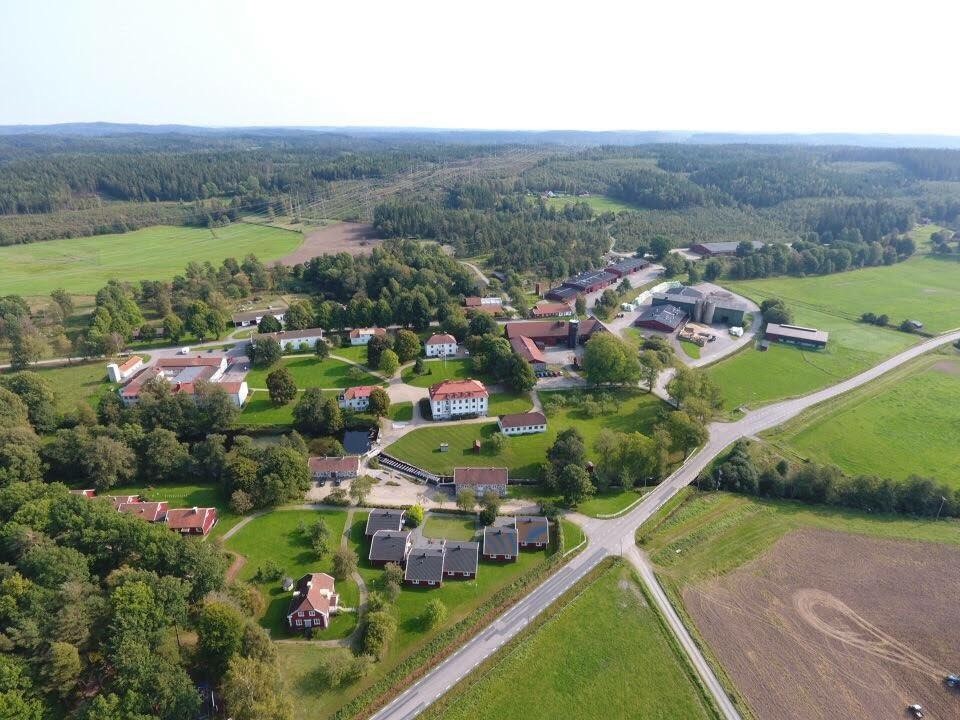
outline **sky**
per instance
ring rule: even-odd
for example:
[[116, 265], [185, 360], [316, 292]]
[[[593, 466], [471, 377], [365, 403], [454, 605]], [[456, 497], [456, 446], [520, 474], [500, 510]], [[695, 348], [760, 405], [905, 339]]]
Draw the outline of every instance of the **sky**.
[[760, 0], [595, 0], [574, 2], [393, 0], [389, 2], [263, 0], [0, 0], [0, 125], [95, 121], [233, 126], [267, 125], [610, 130], [691, 130], [729, 132], [842, 132], [960, 134], [960, 100], [956, 80], [960, 1]]

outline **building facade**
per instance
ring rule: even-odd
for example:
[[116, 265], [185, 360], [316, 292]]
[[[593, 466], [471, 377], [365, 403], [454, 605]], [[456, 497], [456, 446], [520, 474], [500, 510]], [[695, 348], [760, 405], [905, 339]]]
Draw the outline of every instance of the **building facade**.
[[437, 334], [430, 337], [426, 342], [424, 346], [426, 357], [447, 357], [456, 355], [458, 348], [457, 340], [451, 335], [447, 334]]
[[489, 393], [482, 382], [471, 379], [465, 380], [448, 380], [431, 386], [428, 391], [433, 419], [438, 420], [468, 416], [486, 416], [488, 409]]

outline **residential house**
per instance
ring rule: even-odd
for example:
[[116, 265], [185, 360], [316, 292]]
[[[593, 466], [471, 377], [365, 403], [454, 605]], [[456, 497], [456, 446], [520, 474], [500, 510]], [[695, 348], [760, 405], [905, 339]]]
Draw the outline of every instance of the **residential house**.
[[365, 528], [365, 536], [370, 537], [380, 530], [385, 530], [400, 531], [404, 525], [405, 519], [405, 511], [396, 509], [376, 508], [371, 511], [368, 516]]
[[387, 333], [386, 329], [382, 328], [373, 327], [371, 328], [354, 328], [349, 334], [351, 345], [355, 346], [368, 344], [374, 336], [385, 337]]
[[123, 495], [119, 496], [107, 496], [108, 501], [114, 506], [114, 509], [118, 509], [122, 504], [136, 503], [141, 502], [139, 495]]
[[538, 516], [516, 516], [515, 525], [518, 535], [518, 544], [521, 549], [540, 549], [548, 546], [550, 539], [550, 523], [546, 517]]
[[516, 561], [519, 554], [518, 532], [515, 527], [507, 525], [485, 526], [483, 534], [483, 557], [490, 560], [503, 561]]
[[435, 334], [430, 337], [424, 345], [426, 357], [446, 357], [456, 355], [458, 348], [456, 339], [451, 334]]
[[338, 397], [338, 403], [341, 408], [360, 412], [368, 410], [370, 394], [378, 386], [367, 385], [362, 386], [356, 386], [345, 389]]
[[308, 459], [308, 467], [313, 479], [322, 483], [329, 479], [339, 482], [344, 479], [354, 478], [358, 476], [359, 470], [359, 456], [352, 455], [343, 457], [323, 457], [313, 456]]
[[490, 296], [482, 297], [472, 296], [465, 298], [464, 305], [467, 311], [482, 312], [494, 315], [502, 314], [503, 310], [502, 299], [498, 296]]
[[166, 518], [168, 511], [168, 503], [165, 501], [153, 502], [136, 502], [119, 503], [117, 510], [122, 513], [133, 515], [149, 522], [163, 522]]
[[444, 576], [444, 557], [445, 553], [444, 540], [430, 540], [413, 548], [408, 554], [406, 560], [404, 579], [405, 584], [414, 586], [440, 587]]
[[453, 479], [456, 496], [466, 488], [473, 490], [479, 499], [487, 492], [494, 492], [501, 497], [505, 497], [507, 492], [508, 478], [508, 468], [499, 468], [459, 467], [454, 469]]
[[196, 506], [191, 508], [169, 509], [166, 514], [166, 522], [169, 528], [183, 534], [194, 534], [207, 535], [217, 521], [217, 510], [211, 507], [201, 508]]
[[304, 352], [311, 352], [315, 349], [317, 341], [324, 341], [324, 331], [319, 328], [297, 330], [287, 330], [271, 333], [257, 333], [252, 340], [275, 340], [284, 351], [293, 350]]
[[295, 585], [286, 616], [288, 625], [293, 630], [307, 630], [313, 628], [326, 629], [329, 625], [331, 616], [339, 611], [339, 596], [335, 590], [335, 579], [326, 573], [310, 573], [300, 578]]
[[271, 315], [279, 322], [283, 324], [287, 308], [285, 307], [252, 310], [238, 313], [232, 315], [232, 322], [235, 327], [247, 327], [259, 324], [263, 317]]
[[89, 499], [96, 497], [96, 493], [95, 489], [71, 489], [69, 494], [77, 495]]
[[533, 318], [562, 317], [570, 317], [575, 313], [568, 303], [560, 302], [542, 302], [535, 305], [531, 310], [529, 315]]
[[385, 530], [381, 529], [374, 532], [371, 538], [368, 559], [374, 565], [382, 566], [390, 562], [400, 565], [404, 565], [412, 546], [411, 531]]
[[470, 541], [447, 541], [445, 547], [443, 574], [447, 578], [472, 579], [476, 577], [478, 569], [479, 549], [479, 543]]
[[430, 387], [428, 393], [431, 405], [432, 418], [436, 420], [467, 416], [486, 416], [488, 408], [489, 393], [482, 382], [471, 379], [465, 380], [449, 380], [441, 382]]
[[515, 435], [530, 434], [546, 432], [547, 428], [547, 420], [544, 414], [538, 411], [534, 412], [500, 415], [497, 422], [501, 432], [506, 435]]

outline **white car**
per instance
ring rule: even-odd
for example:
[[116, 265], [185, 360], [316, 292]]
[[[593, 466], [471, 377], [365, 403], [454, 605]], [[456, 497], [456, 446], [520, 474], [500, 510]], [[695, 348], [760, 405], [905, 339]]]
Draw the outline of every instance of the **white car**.
[[190, 347], [182, 347], [179, 351], [180, 356], [181, 355], [186, 355], [190, 353]]

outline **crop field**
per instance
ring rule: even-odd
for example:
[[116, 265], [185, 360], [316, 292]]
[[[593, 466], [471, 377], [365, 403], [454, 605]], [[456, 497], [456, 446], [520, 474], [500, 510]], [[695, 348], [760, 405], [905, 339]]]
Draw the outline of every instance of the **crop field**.
[[[266, 609], [260, 620], [261, 625], [268, 629], [272, 638], [297, 637], [286, 628], [285, 616], [292, 595], [282, 590], [281, 581], [257, 582], [255, 578], [258, 568], [268, 562], [277, 563], [283, 570], [283, 574], [296, 580], [309, 572], [325, 572], [332, 575], [332, 553], [339, 545], [345, 529], [347, 515], [344, 511], [291, 510], [275, 510], [252, 520], [227, 541], [225, 548], [247, 558], [237, 577], [255, 584], [266, 602]], [[298, 530], [300, 525], [310, 526], [322, 517], [330, 532], [329, 540], [330, 552], [321, 560], [317, 559], [306, 536]], [[332, 618], [330, 627], [315, 634], [316, 639], [332, 639], [348, 636], [356, 626], [357, 617], [355, 613], [343, 613]], [[341, 597], [341, 606], [355, 608], [359, 600], [359, 590], [352, 580], [337, 581], [336, 588]]]
[[933, 477], [960, 488], [960, 445], [957, 441], [957, 430], [960, 426], [960, 353], [951, 348], [918, 359], [853, 392], [810, 410], [786, 425], [770, 432], [767, 438], [776, 449], [789, 456], [837, 465], [850, 474], [869, 474], [900, 479], [913, 475]]
[[437, 708], [424, 712], [426, 720], [492, 720], [514, 716], [539, 720], [558, 718], [604, 719], [609, 718], [682, 718], [686, 720], [716, 717], [666, 633], [630, 570], [618, 564], [608, 569], [564, 605], [551, 609], [545, 622], [508, 647], [472, 684], [455, 690]]
[[[573, 400], [591, 393], [550, 392], [572, 398], [567, 406], [548, 414], [548, 431], [544, 433], [510, 437], [503, 452], [495, 453], [487, 441], [498, 429], [496, 422], [423, 427], [409, 433], [387, 448], [390, 454], [436, 473], [449, 474], [455, 466], [504, 466], [509, 468], [511, 477], [522, 478], [537, 478], [539, 465], [545, 460], [547, 448], [551, 445], [560, 431], [574, 425], [584, 437], [589, 453], [596, 438], [602, 428], [625, 432], [650, 432], [666, 405], [656, 396], [636, 390], [618, 392], [619, 404], [616, 412], [588, 419], [580, 403]], [[481, 439], [482, 453], [474, 454], [472, 448], [475, 439]], [[449, 443], [449, 451], [441, 454], [439, 447], [441, 442]]]
[[860, 323], [804, 306], [793, 306], [795, 323], [830, 331], [830, 337], [826, 349], [813, 351], [771, 342], [768, 351], [762, 352], [752, 345], [710, 367], [706, 371], [723, 391], [725, 409], [732, 410], [743, 405], [754, 406], [777, 400], [809, 393], [861, 372], [917, 342], [916, 336]]
[[250, 389], [266, 389], [266, 376], [274, 370], [282, 366], [287, 368], [291, 374], [298, 389], [304, 389], [313, 387], [337, 389], [360, 385], [375, 385], [383, 382], [381, 378], [372, 375], [352, 365], [332, 358], [320, 359], [312, 355], [282, 358], [277, 365], [266, 369], [254, 369], [247, 375], [246, 380]]
[[[637, 536], [656, 566], [659, 578], [691, 629], [705, 641], [708, 658], [728, 684], [732, 684], [759, 718], [897, 717], [909, 701], [941, 710], [931, 717], [956, 717], [960, 695], [950, 699], [933, 669], [958, 656], [958, 635], [942, 632], [960, 584], [954, 568], [960, 557], [960, 522], [879, 516], [787, 502], [766, 502], [724, 493], [691, 493], [684, 501], [654, 518]], [[864, 683], [862, 678], [882, 678], [881, 682]], [[786, 675], [794, 679], [786, 686], [782, 681]]]
[[[447, 581], [438, 589], [403, 587], [392, 611], [397, 620], [397, 633], [383, 660], [374, 665], [370, 675], [355, 684], [331, 690], [315, 680], [315, 667], [329, 650], [306, 644], [283, 644], [278, 646], [279, 660], [289, 693], [301, 717], [330, 717], [334, 710], [348, 702], [395, 667], [405, 658], [426, 644], [438, 634], [469, 615], [487, 599], [547, 560], [546, 551], [523, 551], [517, 563], [497, 564], [480, 561], [477, 579]], [[351, 528], [350, 545], [360, 556], [359, 571], [369, 589], [376, 589], [383, 574], [382, 569], [373, 567], [368, 563], [369, 543], [363, 535], [367, 513], [355, 513]], [[447, 606], [447, 618], [436, 628], [426, 630], [420, 620], [426, 601], [438, 598]]]
[[607, 212], [635, 211], [639, 208], [630, 204], [613, 198], [601, 195], [590, 195], [585, 197], [571, 196], [564, 196], [548, 198], [546, 200], [547, 206], [560, 210], [567, 205], [579, 203], [586, 203], [593, 209], [595, 213], [601, 214]]
[[942, 258], [926, 253], [926, 245], [936, 226], [926, 226], [914, 232], [919, 251], [907, 261], [889, 266], [873, 267], [836, 274], [802, 278], [782, 277], [724, 283], [730, 290], [759, 302], [770, 297], [782, 297], [794, 310], [807, 309], [856, 321], [863, 313], [888, 314], [891, 323], [898, 324], [905, 319], [921, 320], [928, 331], [937, 333], [960, 327], [960, 261], [955, 257]]
[[301, 233], [258, 225], [237, 223], [226, 227], [213, 229], [169, 226], [154, 226], [126, 233], [54, 240], [0, 248], [0, 286], [5, 294], [18, 294], [26, 296], [45, 295], [59, 287], [78, 294], [93, 294], [111, 279], [130, 281], [169, 279], [182, 272], [188, 262], [211, 262], [217, 265], [228, 256], [240, 259], [252, 253], [265, 262], [281, 257], [299, 246], [302, 240]]

